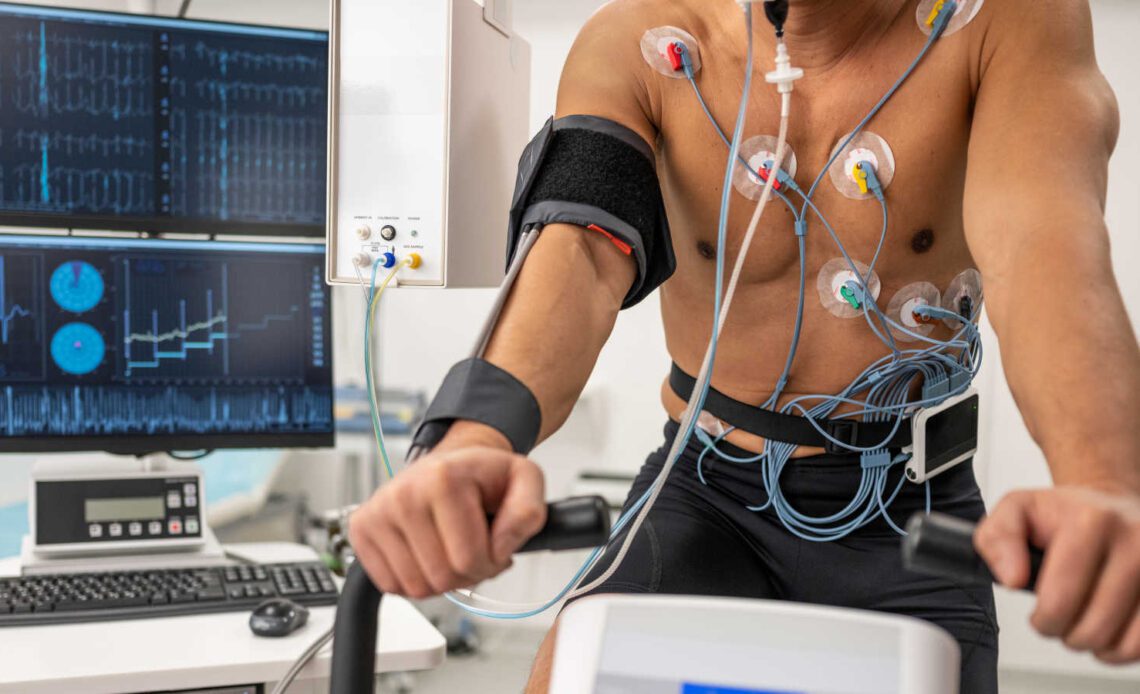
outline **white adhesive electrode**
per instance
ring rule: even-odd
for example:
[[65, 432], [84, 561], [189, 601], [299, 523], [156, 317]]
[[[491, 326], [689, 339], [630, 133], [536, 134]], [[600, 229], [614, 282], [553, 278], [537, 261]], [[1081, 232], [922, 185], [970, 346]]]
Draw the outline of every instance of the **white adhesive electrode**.
[[[976, 269], [970, 268], [961, 273], [952, 280], [942, 298], [942, 307], [959, 315], [963, 307], [963, 300], [968, 298], [973, 321], [978, 319], [984, 299], [982, 276]], [[942, 321], [952, 329], [957, 330], [961, 329], [961, 321], [947, 318]]]
[[[840, 318], [855, 318], [863, 315], [863, 303], [858, 295], [860, 288], [862, 283], [845, 258], [836, 258], [827, 262], [820, 270], [817, 281], [817, 288], [822, 305], [832, 314]], [[860, 261], [854, 261], [854, 265], [860, 274], [867, 278], [865, 282], [873, 300], [877, 300], [881, 291], [881, 282], [876, 272], [870, 272], [870, 267]]]
[[[950, 20], [942, 36], [946, 37], [955, 33], [966, 27], [978, 15], [986, 0], [958, 0], [958, 5], [954, 15]], [[946, 0], [921, 0], [916, 10], [916, 20], [921, 31], [928, 36], [933, 32], [933, 20]]]
[[678, 69], [669, 52], [676, 42], [682, 42], [688, 50], [692, 62], [694, 75], [700, 72], [701, 66], [701, 57], [700, 48], [696, 38], [682, 29], [671, 26], [664, 26], [651, 29], [645, 32], [640, 42], [641, 51], [644, 59], [653, 69], [665, 76], [676, 79], [686, 79], [685, 71]]
[[925, 337], [932, 333], [937, 319], [927, 316], [922, 316], [915, 312], [921, 306], [941, 307], [941, 293], [936, 286], [928, 282], [917, 282], [905, 286], [894, 295], [887, 307], [886, 317], [905, 328], [908, 333], [891, 325], [891, 331], [897, 341], [904, 342], [914, 342], [920, 340], [915, 334]]
[[[759, 201], [766, 183], [763, 178], [753, 175], [753, 172], [760, 172], [765, 165], [774, 161], [777, 138], [768, 134], [749, 138], [741, 145], [740, 156], [748, 165], [748, 169], [738, 164], [734, 171], [733, 178], [734, 188], [743, 196], [754, 201]], [[786, 152], [781, 169], [794, 179], [798, 169], [797, 157], [790, 146], [786, 146]], [[774, 195], [769, 202], [778, 200]]]
[[[828, 172], [833, 185], [846, 197], [857, 200], [875, 199], [872, 192], [863, 193], [855, 175], [855, 168], [860, 162], [867, 161], [874, 167], [876, 175], [885, 191], [893, 180], [896, 168], [893, 152], [888, 143], [880, 136], [870, 131], [863, 131], [844, 147]], [[832, 152], [833, 157], [839, 145], [846, 141], [850, 135], [842, 136]]]

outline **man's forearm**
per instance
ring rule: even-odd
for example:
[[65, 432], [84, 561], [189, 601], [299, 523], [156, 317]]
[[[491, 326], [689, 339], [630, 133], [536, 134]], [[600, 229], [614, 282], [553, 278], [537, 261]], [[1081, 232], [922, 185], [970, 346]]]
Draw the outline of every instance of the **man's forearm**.
[[[584, 387], [604, 343], [608, 339], [625, 296], [635, 277], [634, 261], [620, 253], [603, 235], [567, 225], [552, 225], [543, 230], [521, 272], [489, 344], [485, 358], [522, 381], [534, 393], [543, 415], [539, 441], [551, 435], [564, 423]], [[442, 450], [471, 445], [510, 448], [505, 436], [491, 428], [474, 422], [458, 421], [437, 448]]]
[[[1140, 350], [1112, 274], [1107, 245], [1073, 237], [1072, 228], [1042, 231], [1037, 241], [1025, 250], [1008, 275], [988, 284], [991, 317], [1000, 338], [1007, 378], [1032, 436], [1043, 449], [1057, 484], [1092, 484], [1140, 490], [1140, 427], [1136, 418], [1140, 408]], [[1104, 234], [1104, 228], [1086, 233]]]

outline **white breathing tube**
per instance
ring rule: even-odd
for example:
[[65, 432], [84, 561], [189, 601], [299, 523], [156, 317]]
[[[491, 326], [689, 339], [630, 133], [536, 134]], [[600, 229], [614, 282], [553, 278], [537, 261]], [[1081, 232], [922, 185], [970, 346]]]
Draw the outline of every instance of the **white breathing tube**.
[[[605, 572], [588, 584], [573, 591], [568, 597], [573, 598], [589, 592], [604, 584], [618, 569], [626, 556], [634, 538], [654, 505], [667, 478], [689, 440], [694, 423], [699, 416], [705, 395], [710, 382], [717, 342], [725, 324], [745, 262], [764, 210], [767, 205], [777, 178], [774, 174], [768, 178], [750, 223], [725, 293], [724, 303], [696, 380], [696, 384], [684, 411], [678, 432], [674, 439], [665, 464], [655, 480], [649, 497], [638, 513], [618, 553]], [[773, 170], [778, 170], [782, 167], [786, 152], [787, 135], [789, 126], [791, 90], [782, 93], [781, 119]], [[734, 151], [730, 152], [730, 167], [735, 165], [739, 142], [737, 138]]]

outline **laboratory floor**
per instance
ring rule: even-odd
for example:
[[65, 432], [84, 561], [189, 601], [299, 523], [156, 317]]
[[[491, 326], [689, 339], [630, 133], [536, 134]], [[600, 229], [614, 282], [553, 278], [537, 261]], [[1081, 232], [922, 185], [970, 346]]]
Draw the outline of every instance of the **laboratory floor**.
[[[449, 658], [445, 665], [435, 671], [384, 681], [378, 689], [381, 694], [515, 694], [523, 691], [535, 653], [544, 634], [542, 630], [520, 626], [506, 627], [493, 625], [481, 629], [482, 650], [476, 655]], [[1001, 694], [1136, 694], [1136, 682], [1115, 682], [1037, 673], [1002, 671], [1001, 676]]]

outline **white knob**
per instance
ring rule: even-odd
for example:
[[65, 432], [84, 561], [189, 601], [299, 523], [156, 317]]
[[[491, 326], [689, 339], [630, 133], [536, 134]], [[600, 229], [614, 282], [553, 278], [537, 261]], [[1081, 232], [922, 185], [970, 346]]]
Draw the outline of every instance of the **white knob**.
[[361, 240], [366, 240], [370, 238], [372, 233], [371, 227], [367, 225], [362, 225], [361, 227], [357, 228], [356, 233], [357, 237]]
[[372, 259], [370, 255], [366, 253], [358, 253], [353, 258], [353, 262], [357, 267], [364, 268], [370, 267], [372, 263]]

